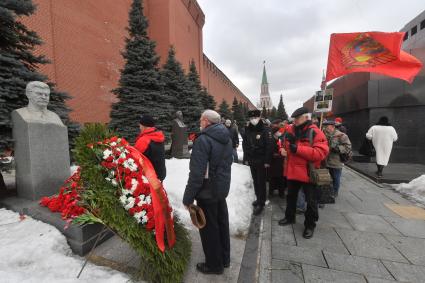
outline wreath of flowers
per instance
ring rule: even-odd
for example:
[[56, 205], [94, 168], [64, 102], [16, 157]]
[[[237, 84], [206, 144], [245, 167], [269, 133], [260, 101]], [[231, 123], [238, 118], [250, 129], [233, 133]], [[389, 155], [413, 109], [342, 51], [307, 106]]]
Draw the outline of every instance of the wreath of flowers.
[[[130, 215], [135, 218], [138, 223], [144, 226], [149, 231], [153, 230], [155, 226], [154, 210], [152, 205], [151, 186], [142, 169], [129, 150], [129, 143], [124, 139], [115, 136], [100, 142], [95, 145], [89, 143], [88, 147], [92, 148], [101, 161], [100, 164], [105, 170], [105, 179], [118, 189], [120, 202]], [[169, 209], [171, 213], [171, 207]]]
[[[152, 164], [123, 138], [113, 137], [86, 146], [94, 153], [102, 169], [101, 173], [104, 179], [117, 189], [116, 196], [123, 207], [136, 222], [148, 231], [154, 233], [160, 251], [165, 251], [165, 233], [169, 248], [175, 244], [175, 237], [172, 210], [166, 192], [157, 177]], [[97, 216], [97, 209], [84, 202], [84, 197], [81, 179], [80, 167], [65, 183], [58, 194], [51, 197], [43, 197], [40, 201], [40, 205], [48, 207], [53, 212], [61, 212], [64, 220], [69, 224], [72, 220], [76, 223], [104, 223]]]

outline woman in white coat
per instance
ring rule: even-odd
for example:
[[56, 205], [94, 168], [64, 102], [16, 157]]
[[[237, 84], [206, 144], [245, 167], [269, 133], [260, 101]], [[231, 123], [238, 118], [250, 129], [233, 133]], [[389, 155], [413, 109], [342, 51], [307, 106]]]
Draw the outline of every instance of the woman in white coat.
[[393, 142], [397, 141], [398, 136], [393, 126], [391, 126], [387, 117], [384, 116], [380, 118], [378, 123], [370, 128], [366, 134], [366, 138], [373, 141], [372, 142], [375, 148], [376, 154], [376, 161], [378, 170], [376, 173], [378, 177], [382, 177], [383, 167], [387, 166], [393, 146]]

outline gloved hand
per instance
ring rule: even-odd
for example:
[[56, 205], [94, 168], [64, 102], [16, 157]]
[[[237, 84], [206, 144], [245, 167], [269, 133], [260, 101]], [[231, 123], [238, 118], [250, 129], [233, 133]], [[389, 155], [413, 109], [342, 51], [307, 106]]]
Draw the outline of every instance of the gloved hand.
[[297, 145], [295, 143], [291, 143], [290, 146], [290, 150], [292, 153], [296, 153], [297, 151]]
[[287, 132], [285, 135], [285, 139], [291, 144], [294, 144], [296, 140], [295, 136], [292, 134]]

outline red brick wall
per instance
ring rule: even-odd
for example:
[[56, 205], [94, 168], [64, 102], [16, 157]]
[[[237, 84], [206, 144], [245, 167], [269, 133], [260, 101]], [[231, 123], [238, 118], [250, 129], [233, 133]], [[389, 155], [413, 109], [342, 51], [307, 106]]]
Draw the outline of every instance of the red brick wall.
[[[49, 76], [52, 81], [56, 83], [59, 89], [67, 92], [73, 97], [68, 103], [73, 110], [71, 114], [72, 119], [82, 123], [89, 122], [108, 122], [111, 103], [115, 101], [115, 97], [111, 92], [117, 85], [119, 78], [119, 71], [122, 67], [124, 62], [120, 53], [125, 45], [124, 39], [127, 35], [126, 28], [128, 24], [128, 12], [132, 0], [104, 0], [100, 1], [92, 0], [33, 0], [38, 6], [36, 14], [23, 20], [28, 26], [36, 31], [46, 43], [37, 49], [37, 53], [44, 54], [52, 61], [51, 65], [41, 66], [41, 71]], [[170, 44], [175, 45], [177, 58], [186, 70], [191, 59], [194, 59], [201, 76], [202, 81], [219, 103], [224, 96], [230, 103], [235, 95], [240, 99], [246, 99], [223, 74], [217, 75], [211, 69], [205, 68], [203, 57], [202, 38], [202, 28], [204, 24], [205, 16], [195, 0], [145, 0], [145, 13], [149, 21], [149, 27], [148, 32], [151, 38], [157, 42], [157, 51], [161, 58], [161, 63], [165, 62]]]

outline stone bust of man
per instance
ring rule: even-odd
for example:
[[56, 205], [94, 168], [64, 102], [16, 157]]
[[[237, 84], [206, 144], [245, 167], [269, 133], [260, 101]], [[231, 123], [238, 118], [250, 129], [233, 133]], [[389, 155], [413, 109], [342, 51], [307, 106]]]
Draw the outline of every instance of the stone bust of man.
[[24, 120], [28, 122], [43, 123], [50, 123], [59, 125], [63, 125], [63, 124], [59, 116], [55, 113], [47, 109], [50, 97], [50, 88], [46, 83], [38, 81], [32, 81], [27, 84], [26, 89], [26, 95], [29, 101], [27, 107], [22, 108], [15, 110]]
[[178, 125], [180, 127], [185, 127], [185, 125], [183, 121], [183, 114], [180, 110], [176, 112], [175, 115], [176, 118], [174, 120]]

